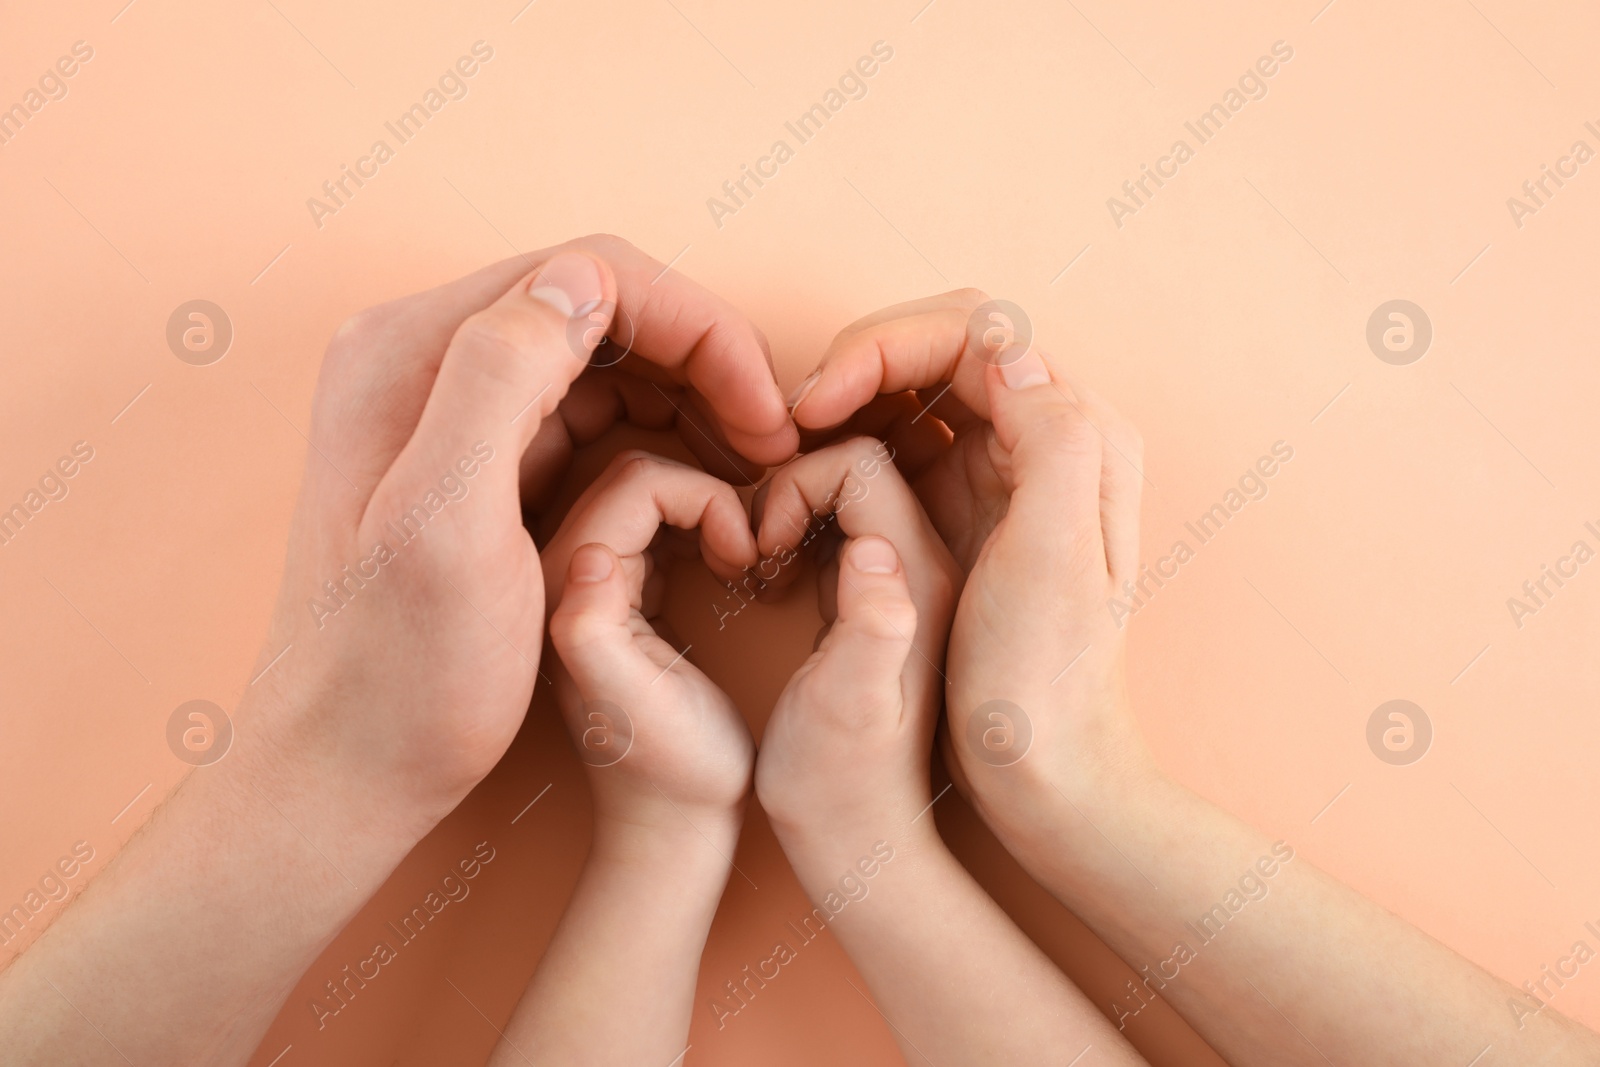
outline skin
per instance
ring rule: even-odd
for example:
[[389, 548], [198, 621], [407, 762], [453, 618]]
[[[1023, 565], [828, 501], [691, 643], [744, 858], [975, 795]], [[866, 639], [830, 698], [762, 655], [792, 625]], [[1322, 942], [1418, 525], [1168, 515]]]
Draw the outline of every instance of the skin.
[[[520, 725], [536, 681], [546, 615], [543, 570], [523, 521], [560, 477], [573, 448], [622, 417], [659, 430], [679, 425], [686, 440], [741, 454], [748, 469], [791, 456], [796, 443], [758, 331], [724, 302], [614, 237], [592, 237], [499, 263], [446, 286], [364, 312], [343, 326], [329, 346], [313, 403], [310, 453], [290, 537], [281, 593], [253, 682], [233, 714], [236, 736], [227, 757], [192, 774], [85, 894], [0, 977], [0, 1061], [19, 1064], [244, 1063], [301, 974], [412, 848], [495, 765]], [[391, 533], [386, 530], [448, 475], [457, 475], [467, 494], [450, 502], [332, 617], [315, 618], [307, 603]], [[633, 342], [626, 364], [649, 376], [585, 371], [589, 352], [608, 329]], [[480, 442], [493, 453], [468, 479], [457, 465]], [[598, 299], [596, 316], [570, 319]]]
[[[817, 578], [826, 625], [815, 653], [798, 670], [778, 700], [764, 734], [756, 771], [756, 790], [780, 843], [817, 910], [812, 913], [841, 940], [909, 1062], [941, 1065], [1064, 1062], [1093, 1048], [1096, 1063], [1139, 1064], [1145, 1062], [983, 891], [943, 844], [930, 817], [929, 759], [939, 714], [940, 664], [961, 575], [955, 561], [879, 442], [860, 437], [804, 456], [779, 470], [756, 502], [763, 556], [786, 560], [810, 517], [832, 513], [845, 543]], [[774, 582], [786, 585], [797, 571], [781, 567]]]
[[730, 578], [756, 562], [755, 544], [741, 502], [730, 485], [706, 473], [644, 452], [621, 453], [579, 499], [542, 556], [549, 590], [561, 599], [550, 620], [558, 702], [587, 768], [595, 805], [594, 844], [571, 901], [491, 1060], [492, 1067], [526, 1064], [674, 1064], [685, 1050], [701, 953], [732, 864], [756, 752], [744, 720], [729, 698], [656, 632], [657, 582], [665, 562], [660, 527], [699, 531], [702, 553], [715, 572]]
[[[1106, 604], [1137, 571], [1142, 450], [1138, 435], [1103, 399], [1072, 379], [1062, 360], [1039, 348], [986, 351], [968, 340], [967, 319], [985, 295], [967, 289], [887, 309], [842, 331], [793, 414], [804, 432], [890, 423], [891, 440], [905, 417], [875, 397], [918, 389], [926, 399], [951, 386], [929, 413], [952, 432], [944, 444], [922, 449], [909, 473], [929, 516], [967, 575], [948, 642], [947, 729], [941, 739], [947, 767], [985, 821], [1024, 867], [1136, 969], [1157, 976], [1108, 1009], [1123, 1027], [1138, 1026], [1137, 1005], [1162, 996], [1230, 1062], [1239, 1065], [1472, 1063], [1600, 1063], [1600, 1038], [1550, 1009], [1518, 1017], [1511, 1004], [1530, 1012], [1535, 1002], [1299, 858], [1282, 859], [1284, 848], [1172, 781], [1155, 766], [1138, 735], [1124, 680], [1125, 644]], [[1245, 904], [1226, 907], [1225, 935], [1201, 939], [1190, 926], [1231, 893]], [[1019, 722], [1032, 728], [1023, 757], [1004, 766], [993, 756], [1020, 735]], [[969, 718], [982, 714], [978, 734], [997, 743], [987, 751], [968, 737]], [[981, 706], [999, 698], [1018, 708], [997, 719]], [[1240, 885], [1269, 890], [1251, 901]], [[1174, 961], [1182, 941], [1194, 958]]]
[[[615, 960], [645, 933], [625, 918], [643, 884], [674, 881], [659, 899], [677, 920], [620, 988], [641, 1022], [620, 1057], [679, 1053], [696, 959], [736, 838], [750, 755], [728, 710], [644, 623], [652, 572], [644, 526], [698, 526], [702, 555], [721, 574], [755, 556], [728, 516], [727, 495], [668, 470], [615, 475], [583, 507], [626, 532], [616, 549], [560, 540], [544, 560], [527, 534], [573, 451], [621, 418], [656, 430], [675, 426], [718, 476], [746, 480], [796, 447], [759, 333], [727, 305], [614, 238], [589, 238], [496, 265], [445, 287], [362, 313], [333, 339], [315, 397], [309, 462], [291, 533], [280, 600], [226, 758], [191, 775], [88, 891], [0, 977], [0, 1060], [25, 1064], [243, 1063], [304, 970], [417, 842], [491, 769], [513, 737], [532, 695], [545, 628], [572, 659], [558, 689], [581, 744], [593, 726], [584, 698], [659, 664], [666, 689], [637, 703], [637, 759], [595, 786], [598, 833], [579, 891], [529, 993], [524, 1036], [555, 1058], [593, 1053], [580, 1040], [611, 1024], [569, 992], [614, 979]], [[889, 439], [950, 559], [902, 508], [879, 530], [860, 525], [891, 492], [850, 502], [839, 522], [852, 539], [823, 608], [835, 623], [774, 714], [756, 785], [807, 891], [824, 897], [878, 840], [906, 842], [863, 897], [832, 922], [912, 1057], [937, 1048], [942, 1063], [1071, 1059], [1086, 1041], [1115, 1056], [1126, 1052], [908, 812], [926, 805], [933, 679], [952, 591], [959, 586], [946, 654], [944, 757], [958, 784], [1018, 859], [1134, 966], [1165, 975], [1189, 925], [1254, 878], [1271, 892], [1229, 911], [1226, 932], [1135, 997], [1163, 996], [1235, 1064], [1482, 1062], [1592, 1063], [1600, 1058], [1597, 1036], [1533, 1002], [1171, 781], [1154, 766], [1137, 734], [1123, 682], [1124, 643], [1103, 605], [1137, 569], [1140, 442], [1126, 423], [1044, 351], [991, 362], [967, 345], [966, 319], [983, 295], [968, 290], [886, 310], [841, 333], [793, 410], [799, 425], [827, 435], [866, 429]], [[806, 456], [767, 491], [760, 536], [841, 477]], [[1033, 1005], [996, 1034], [973, 998], [950, 995], [952, 973]], [[633, 345], [622, 369], [585, 369], [589, 352], [606, 332]], [[587, 666], [590, 646], [633, 657], [634, 675]], [[345, 577], [383, 539], [399, 547], [360, 583]], [[398, 540], [389, 524], [425, 515], [426, 535]], [[645, 511], [633, 527], [606, 508], [628, 498]], [[1023, 723], [1030, 745], [1015, 762], [1000, 760]], [[331, 601], [323, 584], [338, 579], [348, 595]], [[612, 642], [585, 640], [598, 618]]]

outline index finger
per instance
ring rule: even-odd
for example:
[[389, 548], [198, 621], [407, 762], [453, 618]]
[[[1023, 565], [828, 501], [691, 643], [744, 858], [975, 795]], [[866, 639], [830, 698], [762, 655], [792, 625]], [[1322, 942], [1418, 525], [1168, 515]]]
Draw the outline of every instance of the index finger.
[[787, 460], [799, 441], [774, 375], [767, 343], [760, 331], [732, 304], [617, 237], [592, 235], [543, 252], [548, 256], [567, 248], [582, 248], [606, 260], [617, 277], [618, 307], [607, 336], [667, 372], [674, 382], [692, 387], [709, 405], [730, 446], [749, 460], [768, 465]]
[[[617, 305], [606, 335], [674, 381], [703, 393], [730, 446], [757, 464], [775, 464], [793, 455], [798, 438], [773, 375], [762, 333], [731, 304], [615, 236], [592, 235], [504, 260], [442, 286], [371, 309], [360, 317], [364, 342], [350, 358], [332, 361], [323, 369], [342, 411], [384, 411], [385, 419], [342, 431], [328, 446], [336, 461], [342, 453], [350, 459], [348, 469], [384, 471], [412, 434], [451, 338], [467, 318], [494, 303], [512, 284], [564, 250], [583, 251], [606, 262], [616, 281]], [[349, 420], [328, 418], [324, 425], [352, 427]], [[574, 342], [574, 358], [586, 358], [586, 349]], [[582, 329], [581, 314], [573, 322]]]
[[957, 570], [952, 556], [893, 461], [893, 454], [883, 443], [867, 437], [858, 437], [803, 456], [780, 469], [752, 502], [757, 523], [756, 548], [764, 560], [777, 561], [776, 572], [771, 578], [759, 571], [760, 578], [781, 588], [794, 578], [782, 565], [815, 539], [834, 518], [840, 532], [848, 537], [879, 535], [890, 541], [904, 562], [914, 601], [925, 616], [919, 628], [933, 633], [946, 623], [953, 604]]
[[966, 409], [983, 419], [990, 418], [984, 374], [988, 353], [972, 343], [969, 326], [975, 312], [989, 301], [987, 295], [977, 289], [962, 289], [885, 308], [846, 327], [830, 344], [813, 379], [806, 382], [791, 414], [802, 430], [836, 427], [880, 394], [949, 386], [950, 392]]

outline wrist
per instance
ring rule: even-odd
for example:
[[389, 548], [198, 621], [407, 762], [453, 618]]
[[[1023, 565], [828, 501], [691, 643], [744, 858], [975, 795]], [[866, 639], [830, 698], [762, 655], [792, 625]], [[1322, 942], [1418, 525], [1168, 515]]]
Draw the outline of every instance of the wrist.
[[1001, 838], [1026, 834], [1041, 824], [1065, 821], [1058, 813], [1145, 796], [1163, 777], [1140, 737], [1125, 698], [1091, 706], [1081, 699], [1064, 699], [1058, 694], [1041, 693], [1022, 698], [979, 722], [995, 721], [1003, 740], [1014, 746], [1022, 738], [1027, 746], [987, 748], [988, 733], [980, 734], [976, 724], [952, 719], [948, 736], [968, 788], [966, 792], [981, 816]]
[[324, 808], [356, 811], [377, 820], [377, 828], [386, 834], [398, 833], [415, 845], [463, 800], [482, 776], [448, 777], [437, 770], [446, 761], [437, 751], [427, 754], [416, 752], [401, 728], [355, 729], [351, 725], [366, 722], [384, 723], [391, 709], [369, 696], [364, 703], [362, 687], [312, 670], [278, 679], [265, 678], [261, 687], [249, 689], [237, 707], [235, 750], [215, 766], [220, 767], [238, 757], [256, 776], [281, 784], [285, 790], [317, 799]]
[[609, 811], [597, 806], [594, 819], [590, 862], [608, 866], [674, 874], [703, 873], [726, 878], [742, 827], [743, 807], [713, 810], [677, 808], [667, 805], [646, 810]]
[[398, 775], [387, 773], [376, 753], [363, 760], [346, 754], [336, 739], [322, 735], [305, 724], [319, 717], [298, 712], [292, 700], [268, 693], [241, 701], [237, 714], [233, 747], [220, 761], [193, 771], [183, 790], [197, 794], [201, 803], [240, 813], [238, 817], [272, 829], [292, 828], [312, 861], [342, 870], [341, 884], [352, 880], [369, 894], [422, 838], [459, 802], [460, 796], [435, 795]]
[[[842, 833], [835, 836], [783, 841], [784, 852], [809, 901], [834, 916], [876, 892], [892, 890], [891, 896], [911, 891], [914, 884], [940, 880], [959, 864], [937, 833], [923, 830], [920, 822], [917, 827], [879, 833]], [[860, 914], [859, 906], [851, 913]]]
[[899, 811], [877, 818], [858, 817], [850, 820], [789, 822], [772, 820], [774, 834], [799, 879], [810, 889], [814, 883], [837, 880], [843, 872], [862, 866], [864, 860], [891, 854], [896, 857], [925, 856], [949, 851], [938, 833], [933, 816], [924, 803], [921, 813], [908, 807], [909, 815]]
[[1142, 754], [1087, 764], [1077, 763], [1059, 772], [1042, 765], [1010, 787], [1000, 788], [991, 780], [986, 790], [975, 789], [975, 808], [1003, 845], [1037, 878], [1045, 873], [1069, 878], [1093, 857], [1104, 859], [1105, 835], [1117, 833], [1117, 827], [1165, 825], [1176, 795], [1185, 791]]

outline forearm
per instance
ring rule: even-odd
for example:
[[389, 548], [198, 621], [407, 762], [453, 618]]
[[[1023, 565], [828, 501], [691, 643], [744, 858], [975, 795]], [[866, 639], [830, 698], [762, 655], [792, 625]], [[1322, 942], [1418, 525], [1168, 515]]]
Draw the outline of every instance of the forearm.
[[895, 842], [860, 840], [785, 841], [785, 849], [808, 894], [825, 915], [838, 906], [828, 925], [847, 951], [893, 1031], [908, 1063], [936, 1062], [943, 1067], [962, 1065], [1067, 1063], [1092, 1045], [1099, 1053], [1095, 1063], [1138, 1064], [1143, 1062], [1096, 1009], [1014, 924], [953, 857], [929, 824]]
[[1530, 1015], [1531, 999], [1315, 868], [1288, 843], [1269, 839], [1157, 773], [1124, 775], [1073, 798], [1052, 790], [1033, 828], [1003, 831], [1012, 849], [1040, 881], [1090, 925], [1138, 972], [1136, 981], [1111, 1008], [1120, 1026], [1131, 1029], [1144, 1005], [1162, 996], [1228, 1059], [1241, 1067], [1288, 1064], [1471, 1062], [1489, 1045], [1502, 1062], [1593, 1063], [1600, 1054], [1600, 1040], [1551, 1011]]
[[0, 1060], [9, 1063], [232, 1063], [245, 1063], [300, 975], [426, 831], [425, 820], [409, 820], [405, 806], [381, 804], [377, 791], [308, 761], [287, 758], [253, 735], [241, 733], [229, 755], [214, 765], [197, 769], [80, 899], [0, 977]]
[[736, 816], [715, 826], [708, 819], [674, 828], [597, 825], [594, 845], [567, 909], [491, 1060], [491, 1067], [515, 1067], [526, 1063], [602, 1065], [677, 1064], [686, 1046], [702, 950], [729, 874], [739, 826]]

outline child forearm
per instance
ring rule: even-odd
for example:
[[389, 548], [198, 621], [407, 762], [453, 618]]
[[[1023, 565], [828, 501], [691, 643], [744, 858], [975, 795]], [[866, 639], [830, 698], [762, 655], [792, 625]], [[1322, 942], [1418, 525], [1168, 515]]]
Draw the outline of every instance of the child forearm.
[[653, 828], [597, 826], [595, 844], [569, 905], [491, 1060], [491, 1067], [576, 1064], [598, 1065], [676, 1064], [686, 1046], [701, 953], [727, 877], [738, 832], [737, 818], [723, 826], [682, 826], [680, 833]]
[[785, 842], [786, 851], [810, 898], [826, 911], [829, 902], [848, 901], [829, 924], [865, 981], [866, 989], [891, 1027], [908, 1063], [936, 1063], [943, 1067], [998, 1064], [1065, 1064], [1094, 1047], [1096, 1064], [1140, 1064], [1144, 1063], [1089, 1001], [1015, 925], [957, 861], [932, 828], [930, 814], [897, 840]]

